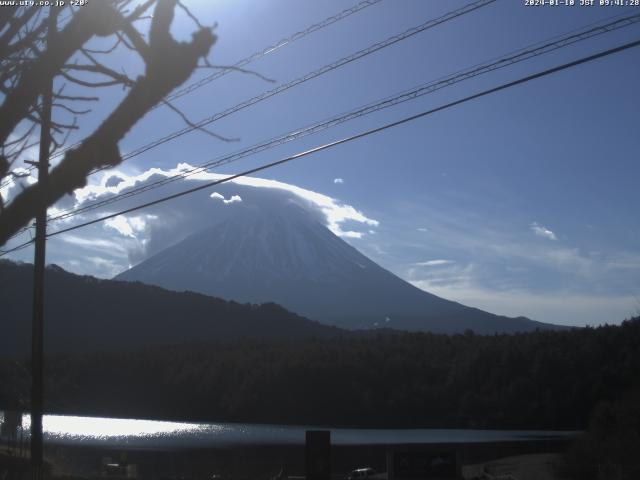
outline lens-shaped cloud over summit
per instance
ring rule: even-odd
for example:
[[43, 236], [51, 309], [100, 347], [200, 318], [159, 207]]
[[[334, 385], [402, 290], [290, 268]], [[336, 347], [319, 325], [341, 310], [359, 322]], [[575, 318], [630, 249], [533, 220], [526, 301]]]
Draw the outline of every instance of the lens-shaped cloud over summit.
[[[339, 237], [358, 238], [368, 235], [378, 226], [378, 222], [352, 206], [327, 195], [276, 180], [254, 177], [241, 177], [213, 187], [101, 222], [78, 231], [52, 237], [48, 254], [55, 262], [72, 271], [106, 277], [111, 277], [155, 253], [176, 243], [196, 231], [224, 220], [244, 209], [258, 205], [265, 209], [279, 209], [289, 204], [296, 204]], [[98, 181], [75, 191], [73, 196], [65, 199], [48, 213], [55, 215], [70, 208], [80, 208], [127, 194], [133, 189], [143, 188], [160, 181], [164, 182], [194, 168], [188, 163], [180, 163], [173, 169], [152, 168], [136, 175], [128, 175], [121, 171], [109, 172]], [[50, 232], [105, 215], [110, 214], [209, 182], [225, 179], [228, 175], [206, 172], [198, 172], [155, 189], [149, 189], [140, 195], [130, 196], [96, 209], [51, 224]]]

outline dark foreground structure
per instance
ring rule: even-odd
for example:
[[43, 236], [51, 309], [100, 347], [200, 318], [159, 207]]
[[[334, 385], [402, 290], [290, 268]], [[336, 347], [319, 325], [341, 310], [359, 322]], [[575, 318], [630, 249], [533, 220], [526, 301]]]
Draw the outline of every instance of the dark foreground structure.
[[[449, 454], [457, 459], [456, 476], [409, 476], [396, 468], [395, 480], [400, 480], [412, 478], [462, 478], [462, 466], [518, 455], [565, 451], [569, 440], [536, 440], [516, 442], [461, 444], [362, 445], [358, 446], [332, 445], [330, 450], [328, 476], [324, 477], [306, 473], [310, 457], [304, 445], [260, 445], [211, 449], [155, 450], [127, 448], [126, 444], [116, 449], [47, 444], [45, 451], [48, 475], [52, 478], [75, 478], [79, 479], [106, 478], [137, 478], [143, 480], [179, 479], [206, 480], [282, 479], [301, 480], [306, 477], [312, 480], [347, 480], [349, 472], [359, 467], [371, 467], [378, 473], [375, 478], [387, 478], [390, 455], [411, 453], [415, 458], [432, 458]], [[4, 453], [0, 458], [0, 476], [5, 474], [7, 479], [30, 479], [27, 458], [17, 458]], [[414, 473], [419, 473], [421, 467], [413, 461]]]

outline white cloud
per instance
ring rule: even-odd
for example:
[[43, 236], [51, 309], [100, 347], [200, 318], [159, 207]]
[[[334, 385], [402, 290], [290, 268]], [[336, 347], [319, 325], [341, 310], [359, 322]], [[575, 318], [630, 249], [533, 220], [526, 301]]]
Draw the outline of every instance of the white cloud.
[[[234, 213], [226, 205], [232, 204], [270, 208], [289, 203], [293, 203], [305, 209], [313, 217], [326, 226], [335, 234], [349, 240], [362, 241], [377, 232], [378, 222], [352, 206], [326, 195], [279, 181], [252, 177], [244, 177], [232, 180], [215, 188], [184, 196], [172, 201], [152, 206], [147, 209], [118, 216], [75, 232], [52, 237], [48, 249], [48, 260], [74, 272], [109, 278], [121, 271], [178, 242], [199, 229], [223, 220]], [[68, 209], [85, 206], [96, 200], [104, 200], [134, 188], [165, 180], [193, 167], [184, 163], [170, 169], [153, 168], [140, 173], [129, 174], [118, 170], [109, 171], [102, 176], [89, 177], [90, 183], [49, 209], [49, 214], [56, 215]], [[158, 197], [177, 193], [191, 187], [228, 178], [224, 174], [200, 172], [178, 182], [170, 182], [161, 189], [146, 192], [140, 196], [126, 197], [109, 205], [108, 209], [93, 210], [64, 220], [51, 223], [52, 232], [62, 226], [71, 226], [119, 210], [124, 210]], [[29, 260], [30, 252], [21, 250], [10, 257], [17, 260]], [[17, 238], [15, 242], [29, 239]]]
[[210, 195], [210, 198], [219, 199], [225, 204], [230, 204], [238, 202], [242, 202], [242, 198], [238, 195], [234, 195], [227, 199], [221, 194], [217, 192], [215, 192]]
[[428, 230], [428, 229], [424, 227], [421, 227], [417, 228], [418, 231], [423, 232], [427, 232]]
[[345, 181], [341, 178], [335, 178], [333, 181], [334, 184], [343, 184], [344, 182]]
[[421, 266], [425, 267], [438, 266], [450, 264], [455, 263], [455, 262], [451, 260], [441, 259], [434, 259], [436, 260], [431, 260], [423, 262], [418, 262], [413, 265], [417, 266]]
[[[122, 215], [119, 215], [105, 221], [105, 226], [112, 228], [119, 232], [122, 236], [133, 238], [137, 238], [136, 233], [144, 231], [146, 227], [146, 222], [145, 217], [139, 216], [126, 217]], [[147, 218], [157, 219], [157, 216], [148, 215]]]
[[[0, 189], [0, 194], [5, 204], [9, 203], [15, 194], [19, 193], [19, 189], [15, 187], [21, 185], [32, 185], [37, 183], [37, 177], [33, 175], [29, 175], [22, 177], [16, 177], [12, 175], [8, 175], [1, 179], [3, 185]], [[17, 174], [24, 174], [28, 172], [26, 169], [19, 167], [11, 170]]]
[[[39, 151], [39, 146], [35, 144], [23, 150], [15, 157], [11, 159], [13, 167], [9, 170], [17, 175], [27, 175], [26, 177], [19, 177], [9, 174], [1, 179], [3, 185], [0, 189], [0, 194], [2, 201], [6, 204], [10, 203], [14, 195], [19, 193], [20, 189], [15, 187], [25, 184], [31, 185], [37, 182], [37, 177], [29, 174], [29, 169], [15, 165], [22, 165], [25, 160], [34, 161], [38, 159]], [[18, 131], [10, 133], [7, 139], [7, 144], [17, 140], [27, 132], [18, 127]], [[12, 147], [8, 147], [8, 151], [4, 153], [9, 157], [15, 153]]]
[[355, 238], [359, 239], [363, 237], [363, 233], [362, 232], [348, 231], [343, 231], [342, 233], [341, 231], [341, 236], [345, 238]]
[[130, 237], [135, 238], [132, 226], [129, 223], [126, 217], [120, 215], [116, 217], [109, 219], [105, 221], [105, 225], [118, 231], [121, 235]]
[[[335, 235], [346, 237], [356, 237], [359, 232], [362, 237], [362, 232], [343, 231], [340, 224], [348, 221], [352, 221], [376, 228], [380, 222], [369, 218], [352, 206], [341, 203], [329, 196], [293, 185], [278, 181], [251, 177], [241, 177], [232, 181], [233, 183], [261, 188], [270, 188], [284, 190], [292, 193], [305, 200], [318, 209], [324, 214], [327, 226]], [[228, 177], [224, 175], [214, 174], [206, 174], [213, 175], [218, 179]]]
[[[67, 208], [60, 208], [56, 205], [48, 207], [47, 211], [47, 215], [51, 217], [57, 217], [68, 213]], [[69, 223], [84, 218], [82, 215], [74, 216], [70, 216], [58, 219], [55, 221], [58, 222]]]
[[[255, 177], [240, 177], [230, 181], [229, 183], [243, 186], [278, 190], [291, 193], [307, 202], [309, 206], [320, 211], [326, 219], [326, 226], [336, 235], [348, 238], [361, 238], [364, 233], [348, 230], [343, 230], [342, 224], [346, 222], [354, 222], [362, 224], [368, 227], [377, 227], [379, 222], [368, 217], [352, 206], [340, 202], [332, 197], [294, 185], [274, 180]], [[124, 190], [146, 182], [153, 176], [169, 177], [194, 168], [194, 167], [186, 163], [180, 163], [174, 169], [164, 170], [157, 168], [152, 168], [138, 175], [131, 176], [119, 171], [111, 172], [103, 176], [98, 184], [91, 184], [75, 191], [76, 204], [80, 205], [86, 201], [112, 194], [116, 194]], [[228, 178], [229, 175], [215, 173], [204, 171], [200, 171], [186, 178], [190, 181], [210, 182]], [[117, 185], [107, 186], [107, 182], [114, 174], [123, 179]], [[231, 197], [230, 201], [238, 201]]]
[[19, 176], [21, 176], [25, 175], [29, 173], [29, 171], [27, 168], [21, 167], [17, 167], [12, 169], [12, 172]]
[[535, 222], [530, 225], [530, 227], [534, 234], [552, 240], [557, 240], [555, 233], [546, 227]]

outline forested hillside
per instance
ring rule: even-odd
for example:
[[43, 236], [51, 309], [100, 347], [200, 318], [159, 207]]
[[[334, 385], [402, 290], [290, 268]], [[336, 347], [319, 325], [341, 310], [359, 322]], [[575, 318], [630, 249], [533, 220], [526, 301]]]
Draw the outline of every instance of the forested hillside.
[[[577, 429], [586, 427], [590, 412], [601, 402], [615, 400], [640, 385], [640, 317], [618, 325], [558, 332], [549, 331], [510, 335], [479, 336], [467, 331], [467, 335], [405, 334], [381, 334], [368, 338], [265, 342], [246, 341], [232, 344], [202, 343], [116, 354], [54, 356], [46, 360], [48, 409], [61, 412], [132, 417], [149, 417], [198, 420], [375, 426], [474, 427]], [[24, 375], [16, 364], [4, 363], [0, 371], [5, 376], [0, 383], [22, 385], [23, 392], [4, 392], [5, 401], [9, 395], [26, 397], [26, 382], [19, 381]]]
[[[284, 339], [325, 338], [337, 336], [342, 330], [305, 319], [275, 304], [247, 305], [190, 292], [176, 292], [134, 282], [120, 282], [73, 274], [51, 264], [45, 271], [47, 286], [45, 296], [46, 313], [45, 330], [45, 353], [114, 351], [197, 341], [232, 341], [242, 339]], [[0, 317], [2, 321], [2, 332], [0, 336], [0, 355], [27, 356], [31, 346], [31, 320], [33, 265], [0, 260]]]

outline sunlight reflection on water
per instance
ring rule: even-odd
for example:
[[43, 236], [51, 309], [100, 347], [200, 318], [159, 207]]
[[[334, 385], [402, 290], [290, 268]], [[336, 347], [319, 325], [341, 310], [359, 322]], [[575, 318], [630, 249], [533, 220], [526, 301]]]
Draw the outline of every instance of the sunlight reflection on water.
[[[43, 428], [46, 433], [52, 436], [87, 437], [104, 438], [130, 436], [147, 437], [193, 433], [203, 430], [215, 429], [224, 427], [216, 425], [145, 420], [113, 418], [48, 415], [44, 415], [43, 420]], [[26, 430], [30, 428], [31, 419], [29, 415], [23, 415], [23, 426]]]
[[[50, 415], [44, 415], [43, 422], [45, 440], [56, 443], [110, 445], [124, 445], [140, 447], [217, 447], [235, 445], [266, 444], [304, 444], [305, 430], [318, 427], [249, 424], [203, 423], [192, 423], [131, 419]], [[333, 444], [349, 445], [415, 443], [459, 443], [508, 442], [537, 439], [561, 438], [573, 435], [577, 432], [559, 431], [471, 430], [467, 429], [360, 429], [330, 428]], [[26, 413], [23, 417], [23, 430], [28, 437], [31, 417]]]
[[[56, 443], [79, 444], [123, 445], [153, 447], [224, 446], [238, 444], [296, 444], [304, 442], [305, 427], [289, 427], [274, 425], [191, 423], [133, 419], [55, 415], [44, 415], [43, 422], [45, 440]], [[31, 421], [29, 413], [22, 416], [22, 426], [24, 434], [28, 438]]]

